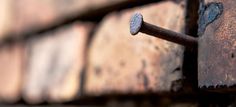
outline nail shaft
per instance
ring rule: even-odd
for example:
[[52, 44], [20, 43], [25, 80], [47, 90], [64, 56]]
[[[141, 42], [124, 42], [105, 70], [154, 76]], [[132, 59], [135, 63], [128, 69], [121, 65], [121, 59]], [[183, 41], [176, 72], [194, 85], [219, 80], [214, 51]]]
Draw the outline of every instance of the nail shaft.
[[147, 34], [151, 36], [157, 37], [162, 39], [176, 43], [187, 47], [194, 47], [196, 46], [198, 42], [197, 38], [192, 37], [184, 34], [179, 33], [169, 30], [156, 26], [153, 25], [148, 23], [144, 22], [140, 30], [140, 32]]
[[194, 48], [196, 47], [198, 43], [198, 39], [190, 36], [188, 35], [183, 34], [179, 33], [169, 30], [153, 25], [148, 23], [144, 22], [141, 14], [136, 14], [131, 18], [130, 27], [130, 31], [132, 35], [136, 35], [139, 31], [140, 32], [147, 34], [151, 36], [157, 37], [162, 39], [176, 43], [184, 46]]

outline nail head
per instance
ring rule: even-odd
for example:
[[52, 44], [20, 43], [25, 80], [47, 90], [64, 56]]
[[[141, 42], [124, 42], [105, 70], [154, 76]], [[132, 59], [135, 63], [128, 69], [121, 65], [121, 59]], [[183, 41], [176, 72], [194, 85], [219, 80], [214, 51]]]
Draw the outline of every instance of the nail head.
[[131, 17], [130, 22], [130, 32], [132, 35], [136, 35], [140, 30], [143, 22], [143, 17], [140, 13], [136, 13]]

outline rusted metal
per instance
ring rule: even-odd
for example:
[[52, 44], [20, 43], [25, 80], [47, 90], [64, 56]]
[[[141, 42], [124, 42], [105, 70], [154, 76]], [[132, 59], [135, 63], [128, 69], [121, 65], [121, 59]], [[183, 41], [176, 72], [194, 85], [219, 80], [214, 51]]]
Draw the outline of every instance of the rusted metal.
[[198, 43], [198, 39], [190, 36], [188, 35], [183, 34], [179, 33], [169, 30], [163, 28], [147, 23], [143, 21], [143, 17], [140, 13], [136, 13], [131, 17], [130, 24], [130, 32], [132, 35], [136, 35], [139, 31], [140, 32], [156, 37], [173, 42], [179, 44], [180, 44], [187, 47], [196, 48]]
[[204, 87], [208, 88], [213, 86], [213, 89], [220, 87], [230, 87], [236, 85], [236, 7], [235, 9], [236, 4], [236, 0], [202, 0], [201, 3], [200, 13], [199, 28], [199, 33], [201, 37], [199, 38], [198, 59], [198, 84], [200, 88]]
[[200, 14], [199, 12], [200, 17], [199, 24], [198, 35], [202, 35], [204, 33], [206, 26], [218, 18], [222, 13], [223, 9], [223, 5], [220, 3], [210, 3], [205, 6], [203, 3], [201, 3], [200, 8]]

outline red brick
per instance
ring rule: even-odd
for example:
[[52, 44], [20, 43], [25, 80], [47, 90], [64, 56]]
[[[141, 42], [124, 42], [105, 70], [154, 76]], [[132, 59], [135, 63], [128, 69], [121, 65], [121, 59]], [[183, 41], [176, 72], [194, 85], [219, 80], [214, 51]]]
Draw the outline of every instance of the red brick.
[[20, 95], [22, 83], [23, 70], [24, 58], [24, 46], [23, 48], [22, 44], [12, 44], [14, 45], [5, 46], [0, 48], [0, 69], [1, 67], [0, 74], [0, 102], [16, 102], [20, 98], [19, 94]]
[[109, 1], [111, 0], [108, 0], [80, 0], [39, 0], [41, 1], [35, 0], [24, 0], [20, 1], [16, 0], [11, 4], [13, 4], [12, 8], [14, 16], [14, 19], [12, 20], [14, 24], [12, 30], [16, 33], [20, 33], [25, 31], [48, 27], [56, 23], [59, 23], [69, 17], [73, 17], [76, 15], [82, 15], [87, 13], [93, 10], [99, 9], [113, 4], [118, 4], [128, 0]]
[[10, 22], [12, 17], [11, 10], [11, 0], [0, 0], [0, 39], [2, 39], [5, 34], [8, 33], [8, 32], [10, 28], [10, 24], [11, 24]]
[[184, 27], [184, 6], [170, 1], [166, 1], [164, 2], [158, 3], [123, 11], [119, 13], [114, 13], [107, 16], [102, 22], [100, 26], [93, 39], [89, 52], [89, 56], [87, 72], [86, 77], [86, 93], [90, 95], [95, 95], [117, 93], [141, 93], [149, 91], [158, 92], [176, 90], [182, 85], [177, 83], [182, 77], [183, 47], [179, 45], [162, 40], [157, 38], [151, 37], [141, 33], [134, 37], [129, 32], [129, 22], [130, 18], [133, 13], [138, 12], [142, 13], [145, 21], [159, 26], [179, 32], [181, 32]]
[[24, 98], [27, 102], [32, 103], [39, 103], [46, 100], [53, 102], [61, 102], [70, 100], [78, 94], [80, 90], [79, 86], [80, 84], [80, 74], [83, 69], [84, 65], [85, 49], [89, 32], [92, 25], [80, 23], [77, 23], [69, 27], [65, 27], [58, 31], [52, 32], [47, 34], [43, 37], [33, 39], [28, 45], [27, 49], [29, 58], [27, 70], [27, 76], [25, 80]]

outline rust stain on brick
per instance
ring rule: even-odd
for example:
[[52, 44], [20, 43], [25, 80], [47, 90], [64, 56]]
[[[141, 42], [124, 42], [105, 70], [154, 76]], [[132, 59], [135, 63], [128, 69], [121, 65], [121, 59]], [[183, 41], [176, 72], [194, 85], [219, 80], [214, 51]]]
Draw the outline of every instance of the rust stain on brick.
[[137, 79], [141, 81], [139, 82], [143, 83], [141, 85], [145, 87], [143, 88], [147, 90], [149, 85], [149, 81], [148, 76], [144, 73], [146, 72], [142, 72], [142, 71], [138, 73], [137, 74]]
[[102, 72], [101, 67], [97, 66], [95, 67], [94, 68], [95, 73], [98, 77]]

